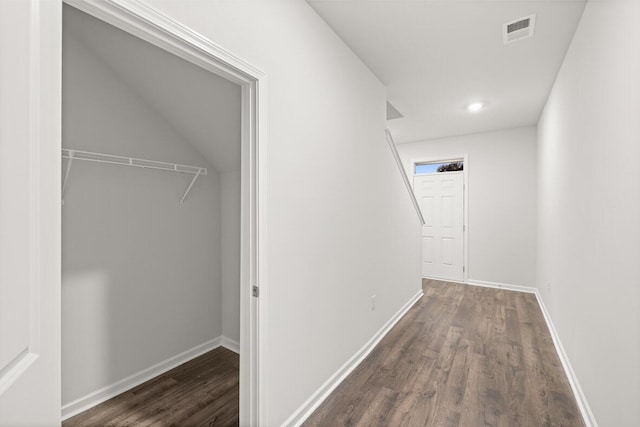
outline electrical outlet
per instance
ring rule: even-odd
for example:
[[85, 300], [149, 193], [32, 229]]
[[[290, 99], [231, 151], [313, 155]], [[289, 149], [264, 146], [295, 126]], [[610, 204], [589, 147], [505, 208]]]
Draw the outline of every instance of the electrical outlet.
[[376, 307], [376, 296], [375, 294], [371, 296], [371, 310], [374, 311], [375, 311]]

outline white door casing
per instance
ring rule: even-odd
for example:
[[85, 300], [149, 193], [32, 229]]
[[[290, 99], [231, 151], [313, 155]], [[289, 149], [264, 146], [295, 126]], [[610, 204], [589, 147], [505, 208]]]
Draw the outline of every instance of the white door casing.
[[[241, 239], [240, 346], [242, 354], [240, 361], [240, 412], [239, 420], [241, 425], [264, 425], [266, 418], [266, 370], [262, 368], [261, 351], [266, 345], [266, 305], [267, 296], [266, 269], [268, 264], [266, 226], [267, 207], [266, 180], [266, 75], [260, 70], [196, 32], [142, 2], [135, 0], [63, 0], [68, 4], [215, 74], [240, 85], [242, 101], [241, 112]], [[254, 292], [259, 298], [251, 296]]]
[[[62, 0], [9, 0], [0, 2], [0, 426], [57, 426], [61, 420], [60, 324], [61, 262], [61, 120]], [[266, 76], [259, 70], [198, 34], [136, 0], [63, 0], [79, 9], [237, 83], [242, 86], [242, 204], [241, 344], [245, 356], [241, 360], [240, 421], [242, 425], [263, 425], [266, 419], [265, 391], [266, 387], [265, 371], [258, 356], [266, 344], [266, 272], [267, 266], [266, 205]], [[260, 286], [260, 299], [251, 297], [252, 288]]]
[[60, 246], [61, 224], [60, 220], [61, 78], [61, 3], [44, 0], [0, 1], [0, 426], [54, 426], [60, 424]]
[[414, 191], [424, 219], [424, 224], [422, 228], [422, 240], [423, 254], [422, 273], [423, 277], [464, 282], [464, 172], [447, 172], [419, 175], [414, 175]]

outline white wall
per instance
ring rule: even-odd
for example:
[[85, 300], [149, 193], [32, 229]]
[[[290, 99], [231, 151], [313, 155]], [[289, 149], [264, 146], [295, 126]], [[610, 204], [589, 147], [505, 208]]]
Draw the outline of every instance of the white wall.
[[474, 280], [524, 286], [536, 286], [536, 131], [535, 127], [519, 128], [410, 143], [398, 144], [398, 149], [411, 182], [414, 173], [412, 161], [445, 157], [468, 154], [468, 163], [465, 167], [468, 175], [468, 268], [469, 280]]
[[240, 237], [241, 179], [240, 171], [220, 173], [221, 226], [221, 317], [221, 328], [223, 336], [239, 343], [240, 339]]
[[65, 32], [63, 38], [63, 147], [208, 167], [209, 175], [199, 178], [182, 206], [178, 202], [191, 177], [169, 172], [76, 161], [71, 171], [63, 209], [62, 262], [63, 404], [78, 398], [216, 337], [221, 334], [220, 201], [220, 183], [216, 171], [178, 135], [95, 57]]
[[[287, 0], [228, 2], [191, 1], [187, 8], [182, 2], [145, 0], [148, 4], [207, 37], [265, 72], [267, 76], [267, 163], [267, 190], [268, 279], [265, 295], [268, 301], [266, 332], [268, 345], [261, 357], [267, 370], [266, 425], [280, 425], [331, 375], [357, 351], [420, 288], [419, 273], [420, 228], [385, 140], [385, 88], [305, 2]], [[376, 312], [370, 310], [370, 298], [375, 292], [378, 296]], [[398, 196], [407, 203], [388, 203]]]
[[611, 1], [607, 2], [589, 1], [539, 124], [539, 197], [538, 286], [570, 361], [597, 421], [602, 426], [640, 426], [640, 286], [638, 270], [640, 255], [640, 173], [637, 164], [640, 154], [640, 54], [638, 47], [640, 8], [639, 2]]

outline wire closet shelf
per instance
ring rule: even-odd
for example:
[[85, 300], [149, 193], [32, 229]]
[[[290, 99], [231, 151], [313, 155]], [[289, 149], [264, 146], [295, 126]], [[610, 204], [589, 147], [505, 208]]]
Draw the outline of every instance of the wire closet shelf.
[[207, 169], [202, 167], [170, 163], [151, 160], [128, 157], [99, 153], [70, 149], [62, 149], [62, 158], [68, 160], [63, 181], [62, 189], [63, 205], [64, 203], [64, 196], [73, 162], [77, 160], [111, 164], [169, 171], [179, 173], [184, 173], [193, 174], [194, 176], [184, 193], [180, 201], [181, 205], [183, 203], [195, 182], [200, 175], [207, 175]]

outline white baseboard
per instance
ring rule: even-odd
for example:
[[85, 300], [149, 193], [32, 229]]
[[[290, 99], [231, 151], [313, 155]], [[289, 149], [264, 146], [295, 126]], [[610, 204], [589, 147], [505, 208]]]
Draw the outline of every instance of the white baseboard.
[[302, 404], [283, 424], [283, 426], [299, 426], [310, 416], [331, 393], [369, 354], [382, 339], [391, 329], [423, 295], [423, 291], [421, 289], [391, 317], [374, 336], [343, 365]]
[[568, 357], [563, 347], [558, 334], [551, 320], [550, 315], [538, 290], [536, 289], [535, 294], [551, 335], [556, 350], [568, 379], [578, 406], [583, 418], [586, 427], [599, 427], [593, 414], [575, 373], [571, 365]]
[[537, 300], [548, 328], [557, 353], [569, 382], [586, 427], [597, 427], [598, 425], [582, 390], [578, 380], [560, 340], [560, 338], [551, 320], [551, 318], [538, 289], [534, 287], [530, 287], [475, 280], [470, 280], [466, 283], [470, 285], [517, 291], [535, 294]]
[[466, 283], [469, 285], [484, 287], [500, 289], [530, 293], [537, 293], [537, 288], [533, 287], [500, 283], [496, 282], [484, 281], [469, 279]]
[[[152, 366], [132, 375], [68, 403], [62, 406], [62, 420], [65, 420], [97, 405], [120, 394], [157, 376], [216, 348], [221, 346], [225, 337], [218, 337], [213, 339]], [[234, 344], [233, 340], [225, 339]]]
[[239, 342], [227, 337], [223, 335], [223, 336], [220, 337], [221, 341], [221, 346], [226, 348], [236, 353], [236, 354], [240, 354], [240, 346]]

